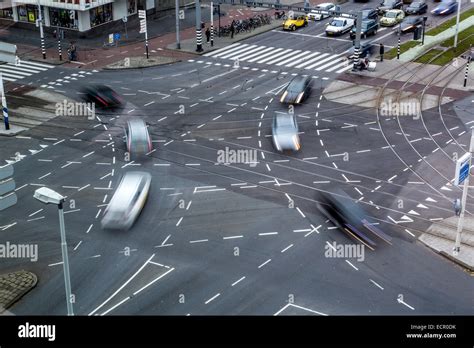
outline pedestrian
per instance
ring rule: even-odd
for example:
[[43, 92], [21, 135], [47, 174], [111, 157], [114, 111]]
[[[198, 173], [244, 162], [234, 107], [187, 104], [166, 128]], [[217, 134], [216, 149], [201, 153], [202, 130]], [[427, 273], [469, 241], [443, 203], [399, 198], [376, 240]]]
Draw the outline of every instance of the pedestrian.
[[459, 198], [458, 199], [454, 199], [453, 206], [454, 206], [455, 214], [456, 216], [460, 216], [461, 210], [461, 202]]
[[231, 39], [233, 39], [235, 30], [235, 23], [236, 22], [232, 21], [230, 29], [231, 33]]
[[206, 38], [207, 39], [207, 43], [209, 43], [211, 34], [210, 29], [209, 27], [208, 27], [205, 32]]
[[76, 61], [77, 59], [76, 51], [76, 47], [72, 41], [71, 41], [70, 45], [68, 49], [68, 54], [70, 62], [71, 61]]
[[384, 50], [384, 46], [381, 42], [380, 44], [380, 48], [379, 51], [380, 57], [380, 61], [383, 62]]

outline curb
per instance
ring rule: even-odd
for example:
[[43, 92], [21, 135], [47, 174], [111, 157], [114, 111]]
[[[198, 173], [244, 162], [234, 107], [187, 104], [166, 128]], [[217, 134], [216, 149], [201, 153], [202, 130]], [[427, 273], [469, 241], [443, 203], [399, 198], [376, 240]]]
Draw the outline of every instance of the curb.
[[428, 248], [436, 253], [436, 254], [440, 255], [454, 263], [470, 271], [470, 272], [474, 272], [474, 267], [469, 265], [446, 252], [442, 250], [440, 251], [429, 245], [422, 240], [418, 238], [416, 239]]
[[138, 70], [142, 69], [151, 68], [159, 66], [171, 65], [182, 61], [183, 60], [179, 59], [171, 62], [162, 63], [159, 63], [152, 65], [140, 67], [127, 67], [111, 68], [107, 66], [102, 68], [102, 70], [113, 71], [118, 70], [116, 71], [123, 70]]

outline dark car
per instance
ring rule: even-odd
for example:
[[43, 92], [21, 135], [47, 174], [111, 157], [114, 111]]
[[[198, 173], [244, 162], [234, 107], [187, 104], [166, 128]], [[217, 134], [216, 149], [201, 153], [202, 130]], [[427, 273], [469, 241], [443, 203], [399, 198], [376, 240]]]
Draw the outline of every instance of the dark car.
[[428, 7], [426, 3], [421, 1], [414, 1], [416, 2], [412, 2], [405, 10], [405, 13], [408, 15], [417, 15], [426, 13], [428, 9]]
[[360, 203], [356, 201], [339, 188], [335, 188], [333, 193], [321, 193], [318, 199], [317, 207], [320, 212], [342, 231], [347, 233], [352, 238], [358, 242], [362, 243], [373, 250], [377, 245], [375, 237], [391, 244], [391, 238], [370, 222], [365, 212], [362, 208]]
[[383, 14], [388, 11], [394, 9], [401, 9], [403, 4], [401, 0], [383, 0], [383, 1], [379, 7], [378, 6], [377, 10], [379, 14]]
[[400, 25], [400, 28], [402, 33], [406, 33], [413, 32], [418, 25], [422, 25], [423, 23], [423, 18], [421, 17], [408, 17], [402, 21]]
[[377, 20], [378, 18], [378, 12], [376, 9], [370, 8], [364, 8], [361, 10], [362, 14], [362, 20], [370, 19]]
[[280, 99], [281, 103], [294, 104], [299, 104], [307, 98], [311, 92], [311, 79], [309, 76], [303, 77], [305, 76], [295, 76], [291, 81], [282, 95]]
[[120, 95], [117, 94], [114, 90], [107, 86], [103, 85], [94, 85], [85, 87], [80, 91], [82, 92], [84, 101], [94, 103], [96, 108], [115, 108], [123, 106], [124, 102]]
[[[360, 50], [360, 54], [359, 56], [360, 58], [364, 58], [371, 55], [375, 53], [375, 49], [376, 47], [373, 43], [366, 41], [365, 42], [361, 42]], [[352, 46], [347, 53], [347, 58], [352, 59], [354, 55], [354, 52], [355, 46]]]
[[457, 7], [457, 2], [453, 1], [445, 1], [447, 2], [442, 2], [430, 12], [434, 15], [445, 15], [450, 14], [456, 11]]
[[[378, 22], [372, 19], [367, 19], [369, 20], [363, 20], [361, 26], [361, 37], [365, 38], [370, 35], [374, 35], [376, 34], [379, 27]], [[350, 34], [350, 38], [355, 40], [356, 36], [356, 27], [354, 26], [351, 31]]]

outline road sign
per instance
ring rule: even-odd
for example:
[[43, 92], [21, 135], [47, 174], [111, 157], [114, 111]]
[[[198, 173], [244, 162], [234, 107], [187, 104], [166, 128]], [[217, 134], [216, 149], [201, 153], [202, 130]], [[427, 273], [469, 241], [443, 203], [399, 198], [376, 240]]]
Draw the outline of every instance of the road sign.
[[454, 185], [458, 186], [462, 184], [467, 177], [469, 176], [471, 159], [471, 153], [468, 152], [458, 159], [456, 163], [455, 180]]
[[14, 64], [16, 60], [17, 45], [9, 44], [4, 42], [0, 42], [0, 61], [4, 61], [5, 62]]
[[114, 36], [114, 40], [116, 41], [120, 40], [121, 36], [120, 33], [115, 33]]
[[14, 172], [13, 166], [11, 165], [5, 165], [7, 166], [0, 167], [0, 180], [3, 180], [7, 178], [12, 176]]
[[140, 22], [140, 29], [139, 33], [146, 33], [147, 31], [147, 26], [146, 19], [141, 19]]
[[16, 188], [15, 183], [16, 182], [12, 179], [8, 179], [10, 180], [0, 181], [0, 196], [1, 196], [12, 191]]
[[4, 196], [0, 196], [0, 211], [1, 211], [10, 207], [16, 204], [17, 202], [17, 197], [15, 193], [11, 193], [11, 194]]
[[139, 10], [138, 13], [138, 18], [143, 19], [147, 18], [146, 17], [146, 11], [144, 10]]
[[109, 44], [113, 44], [114, 42], [114, 34], [109, 34], [109, 40], [108, 38]]

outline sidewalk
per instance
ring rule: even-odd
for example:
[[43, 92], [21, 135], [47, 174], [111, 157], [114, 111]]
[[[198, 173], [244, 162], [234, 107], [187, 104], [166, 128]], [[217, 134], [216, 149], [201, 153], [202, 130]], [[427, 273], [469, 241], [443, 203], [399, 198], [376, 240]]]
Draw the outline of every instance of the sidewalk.
[[[455, 34], [455, 28], [454, 26], [434, 36], [425, 35], [425, 44], [416, 46], [408, 50], [400, 55], [400, 61], [404, 62], [408, 62], [416, 59], [423, 54], [440, 43], [454, 36]], [[474, 25], [474, 16], [471, 16], [464, 20], [459, 23], [459, 32], [460, 32]]]
[[428, 228], [427, 232], [421, 235], [418, 239], [424, 244], [435, 251], [457, 263], [463, 267], [471, 271], [474, 271], [474, 217], [465, 217], [464, 222], [463, 231], [461, 235], [461, 246], [459, 255], [453, 255], [453, 248], [455, 244], [458, 216], [454, 216], [433, 224]]

